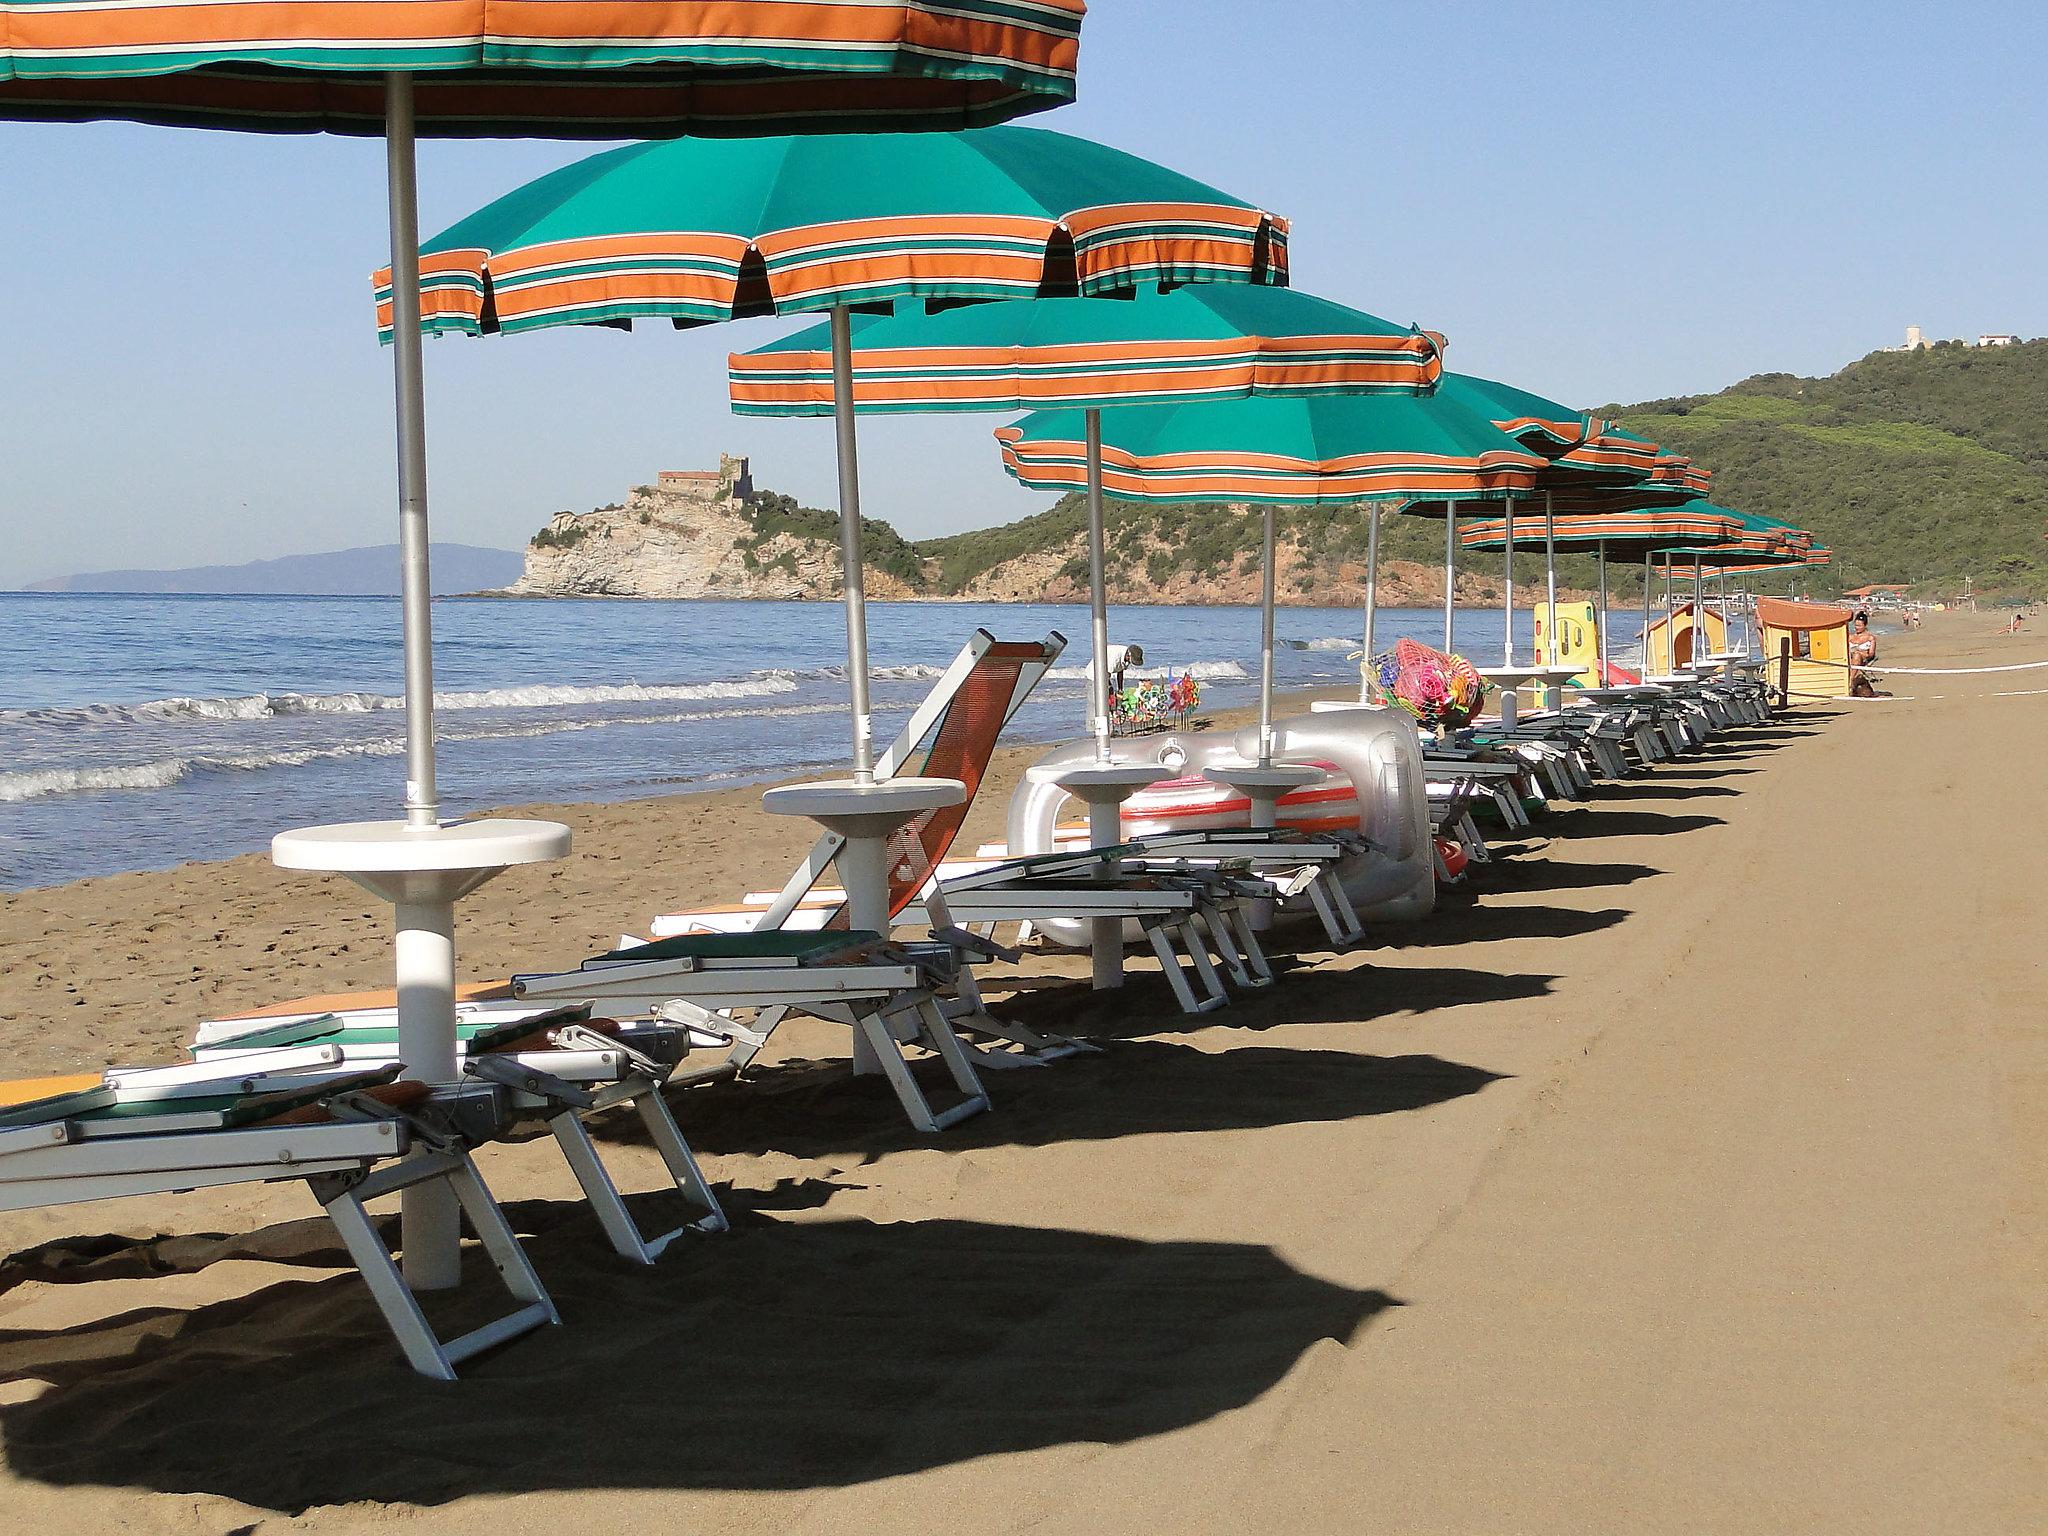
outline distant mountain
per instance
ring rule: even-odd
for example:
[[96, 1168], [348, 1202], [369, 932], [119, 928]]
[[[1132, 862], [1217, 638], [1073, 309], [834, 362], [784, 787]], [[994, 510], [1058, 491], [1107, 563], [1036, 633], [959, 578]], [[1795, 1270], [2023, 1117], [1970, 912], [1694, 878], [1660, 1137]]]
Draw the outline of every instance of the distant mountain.
[[[120, 570], [88, 573], [30, 583], [25, 590], [44, 592], [340, 595], [396, 595], [399, 590], [398, 547], [391, 545], [283, 557], [240, 564], [164, 570]], [[437, 595], [507, 587], [520, 576], [524, 560], [519, 552], [458, 544], [437, 544], [432, 547], [431, 572]]]

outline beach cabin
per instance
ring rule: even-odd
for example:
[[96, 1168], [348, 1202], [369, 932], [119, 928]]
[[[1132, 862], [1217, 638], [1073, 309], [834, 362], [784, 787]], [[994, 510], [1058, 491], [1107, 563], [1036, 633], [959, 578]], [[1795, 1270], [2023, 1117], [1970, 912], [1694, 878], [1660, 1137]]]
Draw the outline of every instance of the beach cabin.
[[1755, 603], [1768, 685], [1776, 689], [1781, 678], [1781, 656], [1789, 650], [1789, 703], [1797, 704], [1838, 697], [1848, 691], [1848, 637], [1853, 612], [1850, 608], [1761, 597]]
[[1700, 648], [1701, 656], [1728, 650], [1728, 630], [1726, 617], [1710, 604], [1705, 610], [1703, 624], [1695, 625], [1693, 603], [1687, 602], [1656, 617], [1642, 639], [1646, 675], [1668, 674], [1689, 663], [1694, 653], [1697, 629], [1704, 630], [1704, 643]]

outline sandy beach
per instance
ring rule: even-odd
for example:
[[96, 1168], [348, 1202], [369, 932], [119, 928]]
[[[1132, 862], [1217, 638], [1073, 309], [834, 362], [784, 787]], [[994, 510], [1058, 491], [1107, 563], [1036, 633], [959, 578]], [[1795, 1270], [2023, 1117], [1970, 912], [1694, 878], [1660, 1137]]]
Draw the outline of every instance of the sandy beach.
[[[1191, 1023], [1147, 974], [1113, 1004], [1089, 996], [1074, 961], [1033, 957], [991, 995], [1102, 1042], [1102, 1054], [990, 1078], [996, 1109], [930, 1141], [909, 1132], [877, 1083], [848, 1076], [844, 1030], [792, 1027], [754, 1079], [689, 1090], [675, 1106], [735, 1224], [636, 1270], [607, 1250], [552, 1143], [488, 1147], [479, 1160], [561, 1308], [564, 1321], [433, 1385], [409, 1375], [303, 1185], [239, 1189], [0, 1216], [0, 1525], [18, 1530], [824, 1533], [914, 1530], [1081, 1532], [2033, 1532], [2048, 1528], [2048, 1053], [2039, 872], [2048, 862], [2036, 764], [2048, 750], [2048, 670], [1892, 678], [1897, 700], [1812, 705], [1558, 812], [1422, 923], [1338, 957], [1307, 947], [1273, 990]], [[201, 1017], [303, 993], [388, 985], [387, 918], [350, 885], [279, 872], [256, 856], [21, 893], [0, 900], [0, 1071], [13, 1076], [175, 1056]], [[741, 789], [616, 805], [536, 807], [576, 829], [570, 860], [501, 877], [462, 907], [463, 972], [482, 978], [607, 947], [659, 908], [776, 883], [810, 838]], [[1883, 645], [1897, 666], [1989, 667], [2048, 660], [2048, 636], [2006, 637], [1993, 614], [1951, 614]], [[1003, 755], [966, 832], [992, 835], [1029, 748]], [[654, 1157], [620, 1126], [613, 1143], [626, 1181], [651, 1189]]]

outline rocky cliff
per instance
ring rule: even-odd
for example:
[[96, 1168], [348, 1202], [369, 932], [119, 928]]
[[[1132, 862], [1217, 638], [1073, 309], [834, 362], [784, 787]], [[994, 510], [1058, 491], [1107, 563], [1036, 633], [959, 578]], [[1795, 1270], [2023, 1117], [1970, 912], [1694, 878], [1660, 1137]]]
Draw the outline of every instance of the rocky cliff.
[[[642, 598], [837, 599], [840, 585], [837, 541], [808, 530], [802, 509], [773, 496], [752, 501], [653, 486], [637, 487], [624, 503], [581, 514], [559, 512], [528, 544], [522, 576], [506, 591], [521, 597], [609, 596]], [[881, 600], [921, 595], [901, 567], [900, 541], [888, 530], [877, 543], [886, 562], [867, 566], [868, 591]], [[808, 521], [830, 516], [815, 512]]]
[[[583, 514], [559, 513], [530, 541], [521, 577], [508, 591], [515, 596], [836, 600], [840, 590], [836, 516], [771, 492], [741, 492], [732, 479], [669, 474], [617, 504]], [[913, 544], [884, 522], [864, 520], [867, 590], [879, 600], [938, 599], [1004, 602], [1079, 602], [1087, 600], [1086, 520], [1072, 497], [1049, 512], [1004, 527]], [[1257, 602], [1261, 586], [1257, 519], [1228, 508], [1137, 508], [1118, 505], [1109, 521], [1110, 600], [1121, 603], [1246, 604]], [[1356, 607], [1364, 594], [1364, 512], [1340, 510], [1316, 513], [1287, 512], [1278, 529], [1277, 587], [1281, 603]], [[1387, 515], [1378, 596], [1386, 606], [1428, 606], [1441, 600], [1443, 567], [1403, 556], [1398, 546], [1440, 542], [1439, 526]], [[1502, 591], [1496, 556], [1459, 572], [1459, 600], [1473, 604], [1498, 603]], [[1517, 570], [1523, 602], [1536, 598], [1542, 564], [1525, 556]], [[1575, 570], [1559, 594], [1580, 599], [1587, 571]]]

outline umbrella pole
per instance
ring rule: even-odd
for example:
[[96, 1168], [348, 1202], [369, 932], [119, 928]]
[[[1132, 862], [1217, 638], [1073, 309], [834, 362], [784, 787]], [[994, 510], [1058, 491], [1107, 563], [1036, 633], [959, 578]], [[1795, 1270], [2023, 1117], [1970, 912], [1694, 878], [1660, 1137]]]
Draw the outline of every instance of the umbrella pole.
[[1269, 502], [1263, 508], [1263, 567], [1261, 601], [1261, 662], [1259, 728], [1259, 767], [1271, 766], [1273, 746], [1272, 710], [1274, 666], [1276, 588], [1275, 572], [1276, 544], [1276, 510]]
[[[433, 715], [432, 623], [417, 202], [415, 101], [411, 74], [396, 71], [386, 76], [387, 197], [392, 269], [393, 337], [406, 742], [405, 825], [408, 831], [429, 832], [439, 826]], [[397, 1047], [411, 1075], [430, 1083], [457, 1082], [452, 905], [400, 901], [396, 907]], [[417, 1290], [451, 1289], [460, 1279], [460, 1209], [454, 1193], [444, 1182], [406, 1189], [402, 1195], [401, 1248], [406, 1279]]]
[[1446, 502], [1446, 555], [1443, 634], [1445, 654], [1454, 654], [1454, 616], [1455, 610], [1454, 583], [1458, 502]]
[[1643, 624], [1640, 645], [1640, 657], [1641, 675], [1647, 677], [1651, 671], [1650, 646], [1654, 592], [1654, 554], [1646, 550], [1644, 558], [1643, 587]]
[[1090, 408], [1085, 414], [1092, 654], [1090, 712], [1090, 727], [1095, 737], [1097, 761], [1107, 764], [1112, 758], [1110, 681], [1108, 674], [1108, 640], [1100, 410]]
[[1364, 594], [1363, 659], [1361, 669], [1360, 703], [1371, 703], [1373, 694], [1375, 633], [1376, 625], [1376, 574], [1380, 516], [1379, 503], [1368, 503], [1370, 519], [1368, 537], [1366, 585]]
[[1514, 627], [1513, 622], [1514, 578], [1515, 503], [1511, 496], [1506, 502], [1503, 605], [1504, 625], [1504, 666], [1514, 666]]
[[[1548, 664], [1556, 665], [1559, 661], [1556, 602], [1557, 598], [1554, 529], [1553, 494], [1546, 490], [1544, 511], [1545, 531], [1546, 580], [1546, 604], [1545, 631], [1549, 644]], [[1541, 663], [1545, 658], [1537, 657]]]
[[1607, 571], [1604, 538], [1596, 544], [1598, 576], [1598, 607], [1596, 621], [1598, 671], [1597, 686], [1606, 687], [1610, 681], [1609, 666], [1608, 633], [1609, 621]]
[[861, 784], [873, 783], [873, 757], [869, 694], [869, 674], [851, 348], [850, 310], [841, 304], [830, 311], [830, 325], [840, 511], [840, 539], [852, 723], [854, 779]]
[[[1694, 616], [1694, 638], [1692, 660], [1696, 663], [1702, 659], [1703, 655], [1711, 652], [1711, 639], [1707, 632], [1706, 619], [1703, 555], [1695, 553]], [[1708, 646], [1708, 652], [1702, 652], [1702, 645]]]
[[387, 187], [392, 266], [393, 339], [400, 515], [401, 596], [406, 733], [405, 822], [411, 828], [431, 828], [439, 824], [433, 716], [432, 621], [426, 466], [413, 81], [409, 73], [390, 73], [386, 78]]

